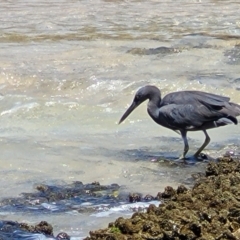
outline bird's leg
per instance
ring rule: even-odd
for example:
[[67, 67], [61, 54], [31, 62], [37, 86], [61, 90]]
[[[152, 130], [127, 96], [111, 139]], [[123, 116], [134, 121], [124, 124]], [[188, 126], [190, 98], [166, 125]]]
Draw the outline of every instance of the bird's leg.
[[183, 153], [181, 157], [178, 159], [183, 159], [184, 160], [185, 159], [185, 155], [186, 155], [189, 149], [189, 147], [187, 137], [187, 131], [181, 130], [180, 133], [181, 131], [181, 135], [184, 142], [184, 148]]
[[197, 158], [202, 151], [209, 143], [211, 139], [210, 139], [209, 135], [208, 135], [206, 130], [204, 129], [203, 131], [205, 135], [206, 139], [205, 137], [205, 140], [203, 144], [194, 155], [194, 157], [196, 157]]

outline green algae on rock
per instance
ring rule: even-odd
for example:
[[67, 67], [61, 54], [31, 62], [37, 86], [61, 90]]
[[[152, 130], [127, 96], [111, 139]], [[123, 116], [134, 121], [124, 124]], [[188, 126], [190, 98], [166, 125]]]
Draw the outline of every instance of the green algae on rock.
[[209, 162], [206, 169], [205, 176], [198, 179], [191, 190], [182, 185], [175, 190], [171, 187], [166, 187], [164, 192], [158, 194], [158, 198], [164, 202], [158, 206], [150, 205], [145, 213], [140, 212], [134, 213], [130, 219], [119, 217], [116, 221], [109, 224], [108, 228], [90, 232], [90, 236], [85, 238], [85, 240], [122, 240], [138, 240], [143, 239], [154, 240], [179, 240], [210, 240], [239, 239], [240, 231], [240, 159], [234, 159], [230, 157], [222, 157], [216, 162]]

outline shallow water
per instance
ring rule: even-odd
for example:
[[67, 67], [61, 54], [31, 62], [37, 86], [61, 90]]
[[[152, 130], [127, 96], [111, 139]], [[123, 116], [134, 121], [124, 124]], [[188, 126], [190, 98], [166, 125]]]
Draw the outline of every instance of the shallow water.
[[[169, 184], [175, 186], [184, 181], [194, 172], [200, 171], [204, 166], [187, 166], [176, 168], [163, 167], [154, 161], [157, 157], [176, 159], [182, 151], [182, 141], [176, 133], [156, 125], [146, 113], [146, 104], [141, 105], [122, 125], [118, 126], [117, 122], [132, 100], [134, 94], [139, 87], [149, 83], [161, 87], [163, 96], [168, 92], [187, 89], [208, 91], [231, 97], [232, 101], [240, 103], [240, 67], [240, 24], [237, 10], [240, 6], [237, 1], [182, 1], [178, 3], [174, 1], [72, 1], [20, 1], [2, 1], [0, 11], [1, 26], [0, 31], [0, 106], [1, 124], [0, 128], [1, 176], [0, 192], [2, 197], [14, 196], [33, 188], [34, 184], [41, 182], [50, 184], [80, 180], [85, 183], [98, 181], [102, 184], [116, 183], [124, 186], [126, 191], [137, 191], [147, 194], [155, 194]], [[71, 235], [78, 236], [78, 231], [81, 227], [81, 236], [91, 229], [105, 226], [109, 219], [98, 221], [95, 217], [63, 214], [57, 215], [37, 216], [12, 214], [2, 216], [6, 219], [24, 221], [32, 223], [45, 219], [55, 226], [56, 231], [63, 229]], [[240, 127], [235, 125], [209, 131], [212, 141], [205, 151], [214, 157], [230, 149], [238, 149]], [[204, 138], [203, 133], [190, 133], [190, 155], [200, 146]], [[144, 54], [146, 50], [161, 47], [169, 48], [156, 53]]]

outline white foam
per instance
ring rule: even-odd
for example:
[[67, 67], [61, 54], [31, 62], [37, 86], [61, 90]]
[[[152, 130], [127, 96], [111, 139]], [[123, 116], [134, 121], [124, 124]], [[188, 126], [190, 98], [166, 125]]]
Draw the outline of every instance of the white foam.
[[162, 202], [159, 201], [152, 201], [148, 202], [139, 202], [127, 204], [120, 205], [122, 206], [113, 207], [106, 211], [102, 211], [97, 213], [92, 214], [89, 216], [100, 217], [107, 217], [113, 214], [120, 213], [124, 213], [128, 215], [134, 213], [132, 212], [141, 211], [145, 211], [147, 207], [149, 207], [150, 204], [153, 204], [157, 206]]
[[33, 102], [31, 103], [20, 105], [14, 106], [14, 107], [8, 110], [2, 111], [0, 115], [3, 116], [1, 115], [16, 113], [17, 111], [25, 109], [25, 110], [29, 111], [29, 110], [37, 107], [41, 105], [35, 102]]

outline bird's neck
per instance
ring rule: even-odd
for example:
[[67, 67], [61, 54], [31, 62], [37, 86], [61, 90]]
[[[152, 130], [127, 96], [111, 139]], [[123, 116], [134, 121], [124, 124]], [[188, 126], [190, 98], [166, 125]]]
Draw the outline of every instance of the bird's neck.
[[148, 112], [151, 117], [153, 118], [158, 116], [161, 103], [161, 98], [160, 96], [156, 96], [150, 99], [149, 100], [147, 107]]
[[151, 107], [160, 108], [161, 102], [161, 96], [157, 95], [152, 96], [149, 100], [148, 107], [150, 104]]

